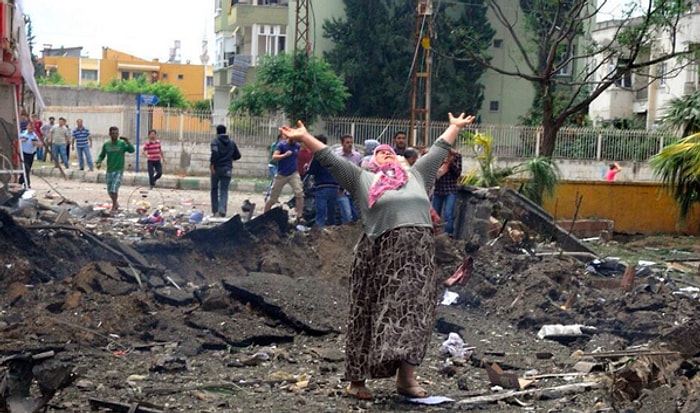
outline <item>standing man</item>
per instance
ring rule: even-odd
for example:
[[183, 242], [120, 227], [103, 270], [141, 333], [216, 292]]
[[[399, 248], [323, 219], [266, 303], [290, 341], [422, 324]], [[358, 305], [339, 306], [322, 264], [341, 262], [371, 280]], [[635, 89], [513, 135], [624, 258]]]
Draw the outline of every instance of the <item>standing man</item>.
[[92, 142], [92, 138], [88, 129], [83, 126], [83, 119], [77, 119], [76, 122], [77, 128], [72, 132], [73, 144], [73, 148], [76, 152], [78, 158], [80, 171], [84, 170], [84, 162], [86, 162], [90, 172], [93, 171], [93, 163], [91, 155]]
[[407, 137], [406, 132], [400, 131], [396, 132], [393, 138], [393, 148], [397, 156], [404, 156], [405, 151], [407, 148]]
[[283, 135], [278, 134], [276, 140], [270, 145], [268, 155], [268, 168], [269, 176], [270, 180], [265, 193], [264, 198], [265, 202], [269, 197], [272, 186], [277, 170], [277, 163], [272, 157], [276, 148], [278, 143], [284, 139]]
[[456, 150], [451, 149], [449, 154], [438, 170], [437, 174], [438, 178], [436, 182], [432, 198], [432, 206], [441, 217], [446, 224], [445, 228], [445, 232], [451, 236], [453, 235], [454, 213], [454, 209], [458, 191], [458, 181], [462, 171], [462, 157]]
[[360, 166], [362, 162], [362, 155], [358, 151], [354, 149], [354, 139], [352, 135], [344, 135], [340, 138], [341, 148], [335, 153], [342, 157], [355, 165]]
[[107, 158], [107, 168], [106, 177], [108, 193], [112, 201], [112, 211], [117, 211], [119, 207], [118, 200], [118, 193], [124, 170], [124, 157], [125, 153], [134, 153], [136, 148], [129, 142], [127, 138], [119, 136], [119, 130], [116, 126], [109, 127], [109, 134], [110, 140], [104, 143], [100, 153], [96, 161], [96, 167], [100, 170], [103, 159]]
[[[349, 162], [359, 166], [362, 164], [363, 156], [359, 152], [354, 149], [354, 139], [352, 135], [347, 134], [340, 137], [341, 148], [335, 153]], [[359, 211], [354, 201], [349, 193], [345, 192], [345, 196], [348, 198], [351, 209], [352, 221], [355, 222], [359, 220]]]
[[[51, 146], [52, 144], [50, 136], [50, 131], [55, 125], [55, 119], [52, 115], [48, 120], [50, 121], [48, 123], [44, 123], [41, 127], [41, 132], [44, 139], [44, 144]], [[54, 159], [56, 159], [56, 155], [47, 147], [46, 153], [50, 153], [51, 157], [51, 161], [55, 162]], [[48, 160], [45, 155], [43, 160]]]
[[147, 159], [147, 168], [148, 172], [150, 189], [154, 188], [158, 179], [162, 177], [162, 167], [165, 162], [164, 154], [162, 150], [161, 143], [157, 138], [157, 133], [155, 129], [151, 129], [148, 133], [148, 141], [144, 144], [143, 151]]
[[273, 160], [277, 161], [278, 169], [272, 187], [270, 197], [266, 203], [263, 211], [267, 213], [278, 200], [284, 186], [288, 184], [292, 187], [295, 198], [295, 207], [298, 223], [304, 224], [303, 214], [304, 194], [300, 175], [297, 167], [297, 163], [301, 145], [292, 138], [288, 138], [279, 142], [273, 154]]
[[24, 177], [26, 176], [26, 180], [27, 188], [31, 188], [30, 175], [35, 155], [37, 148], [43, 145], [34, 130], [33, 122], [28, 122], [26, 125], [26, 129], [20, 135], [21, 148], [23, 153], [24, 175], [20, 176], [19, 183], [23, 185], [25, 181]]
[[213, 215], [217, 215], [225, 218], [227, 210], [228, 194], [232, 173], [232, 162], [241, 158], [240, 152], [235, 142], [232, 141], [226, 133], [226, 128], [223, 124], [216, 127], [217, 137], [210, 143], [211, 153], [210, 160], [211, 188], [210, 197]]
[[36, 148], [36, 159], [40, 161], [44, 161], [44, 155], [43, 146], [44, 140], [43, 127], [43, 123], [40, 119], [36, 114], [31, 114], [31, 122], [33, 125], [35, 133], [39, 139], [41, 141], [42, 145]]
[[66, 124], [66, 119], [60, 116], [59, 120], [59, 124], [52, 127], [50, 131], [50, 140], [52, 144], [52, 150], [55, 167], [59, 167], [59, 157], [65, 168], [69, 168], [67, 147], [70, 143], [71, 138], [69, 130]]

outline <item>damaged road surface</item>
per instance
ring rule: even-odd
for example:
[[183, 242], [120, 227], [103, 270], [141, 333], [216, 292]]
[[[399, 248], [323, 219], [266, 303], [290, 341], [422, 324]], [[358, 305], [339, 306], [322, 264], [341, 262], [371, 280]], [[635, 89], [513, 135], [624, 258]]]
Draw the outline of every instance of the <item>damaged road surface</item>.
[[[79, 218], [45, 219], [13, 216], [0, 208], [0, 283], [5, 292], [0, 300], [0, 412], [238, 412], [457, 411], [577, 411], [700, 412], [698, 295], [691, 289], [694, 275], [673, 273], [660, 265], [634, 265], [603, 258], [591, 264], [558, 252], [557, 245], [518, 221], [517, 211], [496, 224], [494, 236], [479, 242], [453, 240], [442, 235], [436, 237], [439, 280], [448, 280], [458, 269], [464, 273], [445, 290], [450, 299], [438, 307], [435, 333], [417, 377], [439, 404], [423, 405], [396, 395], [393, 380], [370, 380], [376, 398], [368, 402], [344, 397], [343, 367], [348, 276], [354, 244], [361, 234], [360, 225], [300, 231], [289, 225], [286, 211], [277, 208], [244, 223], [239, 216], [207, 224], [189, 224], [185, 214], [180, 227], [145, 228], [135, 223], [140, 217], [117, 217], [98, 212]], [[565, 233], [567, 242], [581, 252], [581, 243]], [[489, 233], [488, 221], [484, 220], [484, 235]]]

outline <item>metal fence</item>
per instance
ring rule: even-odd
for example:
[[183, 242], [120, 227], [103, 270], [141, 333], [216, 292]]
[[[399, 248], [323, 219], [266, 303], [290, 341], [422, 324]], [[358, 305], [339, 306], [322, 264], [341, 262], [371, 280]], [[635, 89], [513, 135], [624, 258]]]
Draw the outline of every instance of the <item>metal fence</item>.
[[[660, 131], [653, 132], [644, 130], [624, 130], [601, 128], [562, 128], [558, 132], [556, 145], [553, 158], [587, 160], [645, 161], [675, 139]], [[495, 156], [503, 158], [528, 158], [539, 155], [542, 141], [542, 127], [503, 125], [475, 125], [464, 129], [468, 132], [485, 134], [492, 137], [492, 149]], [[399, 131], [406, 132], [409, 128], [409, 120], [357, 118], [327, 118], [325, 127], [329, 135], [336, 136], [351, 134], [359, 144], [365, 139], [377, 139], [384, 143], [390, 143], [395, 133]], [[417, 135], [418, 144], [431, 145], [448, 126], [448, 122], [431, 122], [427, 139]], [[464, 140], [458, 142], [458, 149], [462, 152], [469, 151]]]
[[[597, 128], [562, 128], [558, 133], [554, 157], [562, 159], [585, 160], [645, 161], [675, 139], [664, 133], [639, 130], [624, 130]], [[156, 129], [161, 140], [176, 140], [188, 144], [206, 143], [211, 140], [215, 132], [211, 113], [186, 110], [159, 108], [147, 108], [140, 111], [140, 136], [145, 138], [149, 129]], [[537, 127], [502, 125], [475, 125], [465, 129], [466, 132], [481, 133], [492, 137], [493, 154], [500, 158], [529, 158], [540, 154], [542, 129]], [[314, 132], [324, 133], [331, 137], [339, 137], [345, 134], [353, 135], [357, 144], [361, 146], [365, 139], [377, 139], [384, 143], [391, 143], [395, 132], [406, 132], [409, 128], [409, 120], [369, 118], [350, 118], [334, 117], [324, 119], [314, 128]], [[106, 136], [109, 126], [119, 126], [124, 136], [134, 136], [136, 127], [136, 109], [127, 107], [48, 107], [46, 116], [67, 117], [71, 126], [76, 118], [82, 118], [92, 134]], [[226, 118], [224, 125], [240, 145], [269, 145], [278, 133], [278, 127], [286, 122], [283, 117], [255, 117], [234, 116]], [[448, 126], [448, 122], [431, 122], [428, 136], [417, 136], [417, 142], [421, 145], [431, 145]], [[457, 145], [459, 151], [468, 154], [471, 150], [465, 140], [460, 140]]]

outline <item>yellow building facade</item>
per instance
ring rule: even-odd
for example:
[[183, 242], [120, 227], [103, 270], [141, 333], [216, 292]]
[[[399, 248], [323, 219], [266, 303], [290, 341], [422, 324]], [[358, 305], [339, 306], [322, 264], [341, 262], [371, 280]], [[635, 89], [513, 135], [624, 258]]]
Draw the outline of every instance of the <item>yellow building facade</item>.
[[113, 79], [122, 80], [129, 80], [144, 76], [151, 81], [174, 85], [180, 89], [187, 100], [194, 101], [209, 99], [213, 96], [213, 66], [164, 62], [142, 59], [129, 54], [105, 47], [102, 51], [102, 59], [96, 59], [81, 57], [44, 55], [41, 59], [48, 76], [54, 73], [58, 73], [68, 85], [81, 86], [104, 86]]

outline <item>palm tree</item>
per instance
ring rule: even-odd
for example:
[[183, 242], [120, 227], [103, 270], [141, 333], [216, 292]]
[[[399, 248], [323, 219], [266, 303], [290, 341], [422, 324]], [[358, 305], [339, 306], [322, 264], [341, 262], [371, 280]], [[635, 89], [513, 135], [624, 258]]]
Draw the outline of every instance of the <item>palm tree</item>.
[[462, 142], [474, 150], [479, 166], [461, 178], [460, 184], [484, 187], [502, 186], [510, 178], [516, 176], [523, 176], [527, 179], [522, 185], [520, 191], [528, 198], [538, 205], [542, 205], [545, 194], [553, 195], [555, 186], [558, 182], [559, 170], [549, 157], [538, 157], [532, 158], [523, 163], [514, 166], [501, 168], [495, 167], [495, 159], [492, 146], [493, 138], [486, 134], [465, 132], [462, 136]]
[[674, 132], [680, 132], [680, 136], [687, 136], [700, 131], [700, 90], [680, 97], [670, 100], [667, 107], [666, 112], [663, 118], [663, 125]]
[[659, 153], [650, 159], [652, 170], [655, 174], [667, 188], [678, 205], [681, 221], [686, 219], [694, 204], [700, 202], [700, 133], [695, 133], [667, 146]]

